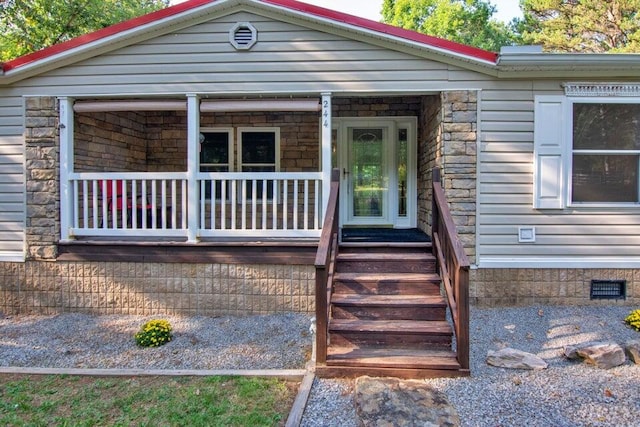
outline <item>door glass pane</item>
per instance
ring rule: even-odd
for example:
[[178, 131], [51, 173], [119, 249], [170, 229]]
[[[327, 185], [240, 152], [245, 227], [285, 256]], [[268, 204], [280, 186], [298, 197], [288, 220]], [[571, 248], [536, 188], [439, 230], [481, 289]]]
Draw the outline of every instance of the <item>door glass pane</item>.
[[351, 188], [353, 196], [353, 217], [383, 217], [386, 209], [385, 205], [387, 186], [384, 146], [383, 129], [379, 128], [353, 128], [352, 133], [351, 156]]
[[638, 202], [638, 155], [591, 155], [573, 154], [572, 192], [572, 202]]
[[408, 129], [399, 129], [398, 132], [397, 159], [398, 192], [398, 217], [407, 217], [407, 177], [408, 133]]

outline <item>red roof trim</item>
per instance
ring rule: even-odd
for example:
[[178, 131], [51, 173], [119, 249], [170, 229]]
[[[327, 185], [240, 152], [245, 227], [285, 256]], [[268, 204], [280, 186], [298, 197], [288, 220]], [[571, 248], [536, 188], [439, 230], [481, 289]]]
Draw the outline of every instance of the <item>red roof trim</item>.
[[[383, 33], [454, 53], [493, 63], [497, 62], [498, 54], [470, 46], [400, 28], [363, 18], [294, 0], [260, 0], [262, 2], [340, 22], [376, 32]], [[2, 68], [5, 72], [107, 37], [173, 16], [192, 9], [214, 2], [216, 0], [191, 0], [95, 31], [70, 40], [17, 58], [2, 64]]]
[[486, 61], [497, 63], [498, 55], [497, 53], [432, 36], [374, 21], [364, 18], [301, 2], [294, 0], [261, 0], [262, 2], [276, 5], [329, 19], [330, 20], [337, 21], [374, 31], [405, 39], [448, 51]]
[[3, 68], [4, 72], [72, 49], [140, 26], [158, 21], [198, 7], [209, 3], [213, 0], [189, 0], [189, 1], [172, 6], [104, 28], [40, 50], [14, 59], [3, 64]]

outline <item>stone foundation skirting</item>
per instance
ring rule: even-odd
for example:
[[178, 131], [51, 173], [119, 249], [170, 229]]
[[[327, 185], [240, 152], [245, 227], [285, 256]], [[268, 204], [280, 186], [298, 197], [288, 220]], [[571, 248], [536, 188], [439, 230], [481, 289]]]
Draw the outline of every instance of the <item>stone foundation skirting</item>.
[[[634, 269], [478, 269], [470, 271], [470, 304], [489, 307], [542, 304], [560, 305], [619, 304], [640, 304], [640, 270]], [[593, 279], [598, 280], [626, 280], [626, 300], [614, 300], [610, 299], [596, 300], [590, 300], [590, 287]]]
[[221, 315], [247, 315], [283, 312], [315, 312], [315, 271], [312, 265], [259, 265], [102, 262], [65, 262], [29, 261], [25, 263], [0, 263], [0, 311], [4, 314], [54, 314], [62, 312], [80, 312], [98, 314], [130, 314], [134, 315], [171, 314], [216, 316]]

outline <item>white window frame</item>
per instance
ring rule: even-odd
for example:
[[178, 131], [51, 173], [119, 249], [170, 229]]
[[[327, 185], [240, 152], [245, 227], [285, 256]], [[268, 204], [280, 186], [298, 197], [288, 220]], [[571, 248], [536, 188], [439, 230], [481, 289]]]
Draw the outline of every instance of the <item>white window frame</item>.
[[[234, 148], [235, 144], [234, 137], [234, 129], [230, 127], [200, 127], [200, 133], [226, 133], [228, 137], [228, 151], [229, 155], [228, 162], [228, 172], [233, 172], [235, 163], [234, 154]], [[198, 159], [198, 172], [201, 172], [201, 168], [203, 165], [208, 166], [216, 166], [220, 164], [201, 163], [199, 154]], [[199, 150], [201, 154], [202, 146], [200, 143]]]
[[[582, 152], [590, 154], [598, 153], [604, 155], [608, 153], [635, 155], [639, 155], [639, 182], [640, 180], [640, 150], [573, 150], [574, 104], [640, 104], [640, 97], [608, 97], [600, 96], [598, 97], [567, 97], [568, 106], [567, 110], [569, 119], [565, 131], [567, 146], [565, 152], [565, 165], [566, 175], [564, 179], [567, 191], [566, 196], [566, 206], [570, 208], [636, 208], [640, 207], [640, 197], [638, 202], [585, 202], [573, 201], [573, 154]], [[640, 192], [640, 181], [638, 185]]]
[[[233, 172], [235, 164], [234, 153], [235, 144], [234, 135], [234, 129], [231, 127], [201, 127], [198, 133], [226, 133], [228, 138], [228, 151], [229, 155], [228, 160], [228, 172]], [[224, 164], [201, 163], [200, 155], [202, 148], [202, 143], [198, 142], [198, 159], [197, 178], [198, 180], [205, 179], [209, 172], [203, 172], [201, 169], [203, 165], [208, 166], [222, 165]], [[216, 194], [215, 201], [220, 201], [220, 194]], [[211, 202], [210, 195], [205, 198], [205, 202]], [[228, 200], [227, 203], [231, 203]]]

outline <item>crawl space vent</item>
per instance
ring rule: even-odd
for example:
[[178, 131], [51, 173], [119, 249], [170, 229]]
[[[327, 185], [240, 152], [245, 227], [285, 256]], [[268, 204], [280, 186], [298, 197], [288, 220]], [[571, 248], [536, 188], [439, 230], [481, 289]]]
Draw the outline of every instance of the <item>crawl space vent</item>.
[[591, 280], [591, 286], [590, 297], [592, 300], [597, 299], [626, 299], [626, 280]]
[[257, 30], [250, 23], [246, 22], [240, 22], [235, 25], [230, 31], [230, 43], [238, 50], [250, 50], [257, 41]]

